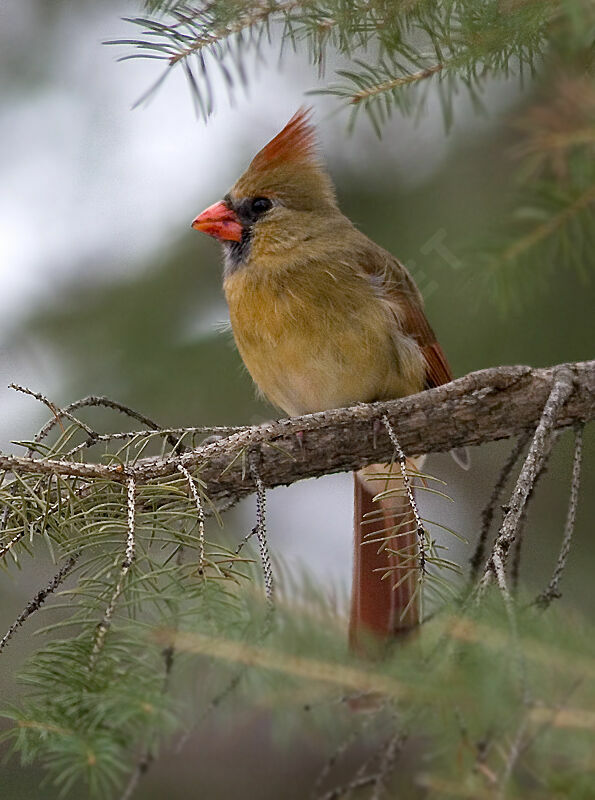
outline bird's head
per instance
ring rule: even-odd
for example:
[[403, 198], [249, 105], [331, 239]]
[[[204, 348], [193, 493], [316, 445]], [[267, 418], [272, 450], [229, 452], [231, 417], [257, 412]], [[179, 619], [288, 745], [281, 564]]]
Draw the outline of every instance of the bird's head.
[[245, 172], [221, 201], [212, 205], [195, 218], [191, 226], [216, 238], [224, 244], [227, 274], [249, 263], [273, 263], [315, 236], [321, 225], [328, 225], [329, 214], [337, 209], [334, 190], [330, 177], [318, 159], [316, 133], [310, 120], [311, 112], [307, 109], [300, 109], [285, 126], [254, 158]]

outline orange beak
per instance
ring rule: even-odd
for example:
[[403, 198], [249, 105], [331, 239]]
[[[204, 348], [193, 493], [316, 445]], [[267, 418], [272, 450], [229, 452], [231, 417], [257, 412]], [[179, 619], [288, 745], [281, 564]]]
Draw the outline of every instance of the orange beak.
[[229, 209], [223, 202], [219, 202], [212, 205], [205, 210], [193, 220], [191, 227], [214, 237], [220, 240], [241, 241], [243, 229], [241, 224], [233, 210]]

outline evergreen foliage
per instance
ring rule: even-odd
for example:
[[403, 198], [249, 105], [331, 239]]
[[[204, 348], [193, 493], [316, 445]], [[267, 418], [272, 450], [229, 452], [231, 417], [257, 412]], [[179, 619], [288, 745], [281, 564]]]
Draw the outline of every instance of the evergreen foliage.
[[468, 258], [473, 261], [474, 283], [484, 285], [485, 294], [496, 299], [501, 308], [519, 311], [529, 303], [536, 293], [543, 292], [557, 271], [573, 270], [585, 286], [592, 282], [595, 246], [595, 85], [588, 75], [566, 75], [555, 80], [553, 95], [545, 103], [541, 98], [525, 116], [517, 120], [516, 127], [522, 138], [516, 149], [517, 155], [522, 161], [518, 177], [518, 194], [512, 198], [514, 209], [510, 223], [491, 233], [491, 240], [474, 244]]
[[518, 127], [524, 142], [516, 149], [520, 160], [518, 193], [510, 197], [510, 218], [478, 240], [467, 243], [467, 267], [472, 284], [484, 284], [485, 294], [504, 310], [520, 311], [556, 269], [576, 271], [583, 282], [592, 280], [595, 219], [593, 80], [595, 44], [595, 7], [587, 0], [544, 1], [456, 0], [405, 2], [357, 0], [294, 1], [249, 3], [224, 1], [199, 3], [149, 1], [145, 4], [150, 15], [129, 20], [142, 31], [139, 37], [115, 43], [135, 49], [123, 58], [147, 57], [163, 60], [167, 65], [157, 82], [140, 101], [145, 101], [175, 67], [183, 67], [198, 111], [206, 119], [215, 109], [212, 72], [220, 70], [230, 91], [249, 80], [248, 57], [263, 58], [264, 43], [305, 51], [314, 68], [323, 75], [328, 62], [347, 61], [350, 66], [336, 68], [337, 79], [315, 93], [335, 96], [350, 113], [350, 128], [363, 111], [380, 136], [393, 113], [421, 118], [431, 88], [438, 92], [446, 130], [452, 125], [461, 91], [466, 91], [479, 112], [483, 109], [483, 93], [489, 82], [516, 76], [521, 85], [540, 86], [557, 74], [555, 96], [537, 104]]
[[265, 41], [273, 41], [281, 48], [303, 48], [318, 71], [324, 71], [330, 53], [352, 59], [355, 69], [338, 72], [345, 82], [325, 90], [354, 106], [353, 114], [364, 108], [379, 131], [393, 108], [408, 112], [418, 109], [424, 95], [412, 98], [403, 89], [431, 79], [447, 83], [442, 89], [446, 119], [451, 115], [453, 94], [460, 80], [474, 94], [490, 77], [516, 72], [522, 77], [525, 70], [535, 71], [553, 37], [553, 30], [573, 24], [578, 29], [593, 18], [587, 3], [521, 2], [500, 3], [493, 0], [478, 3], [471, 0], [422, 1], [413, 3], [359, 0], [327, 0], [323, 2], [273, 2], [249, 3], [224, 1], [196, 4], [181, 2], [146, 2], [150, 15], [129, 20], [143, 30], [140, 38], [117, 42], [141, 51], [124, 57], [150, 57], [167, 61], [167, 69], [182, 64], [199, 108], [205, 116], [213, 112], [213, 99], [210, 69], [221, 68], [231, 88], [235, 80], [246, 80], [245, 58], [251, 51], [259, 55]]
[[[18, 673], [23, 702], [2, 711], [15, 724], [4, 736], [25, 764], [39, 761], [65, 796], [130, 797], [141, 775], [175, 734], [198, 727], [206, 715], [245, 705], [265, 708], [286, 728], [288, 717], [303, 726], [302, 703], [317, 708], [308, 724], [333, 725], [351, 741], [372, 746], [372, 755], [357, 762], [352, 782], [336, 795], [321, 793], [333, 776], [331, 766], [322, 771], [318, 796], [339, 796], [358, 787], [373, 797], [396, 780], [395, 761], [406, 742], [431, 741], [429, 766], [419, 767], [417, 779], [442, 792], [463, 785], [468, 796], [541, 797], [562, 783], [571, 798], [592, 785], [590, 775], [577, 774], [588, 749], [585, 742], [595, 723], [591, 680], [595, 659], [583, 640], [595, 641], [583, 620], [569, 625], [539, 612], [558, 595], [558, 582], [568, 553], [578, 498], [582, 441], [578, 435], [567, 530], [553, 585], [517, 617], [508, 600], [464, 598], [458, 567], [429, 533], [433, 524], [424, 518], [419, 590], [428, 589], [434, 604], [419, 636], [395, 645], [394, 657], [362, 662], [347, 651], [341, 615], [309, 581], [292, 586], [268, 555], [264, 492], [256, 460], [241, 452], [257, 484], [256, 526], [235, 547], [205, 519], [220, 514], [204, 492], [199, 470], [137, 481], [134, 469], [153, 457], [175, 459], [208, 434], [235, 431], [222, 428], [160, 429], [155, 422], [105, 398], [87, 398], [62, 410], [38, 394], [54, 415], [31, 441], [23, 442], [40, 471], [17, 472], [0, 487], [3, 508], [1, 556], [19, 568], [26, 553], [36, 557], [45, 546], [61, 568], [27, 606], [0, 642], [0, 654], [52, 594], [51, 621], [37, 629], [48, 641]], [[87, 407], [107, 406], [151, 426], [141, 431], [99, 434], [80, 414]], [[430, 475], [408, 474], [427, 491], [447, 498]], [[84, 475], [93, 464], [82, 457], [88, 452], [96, 463], [100, 453], [109, 477]], [[63, 474], [42, 470], [48, 460], [63, 467]], [[245, 547], [253, 537], [258, 540], [259, 558]], [[365, 722], [353, 711], [361, 705], [367, 712]], [[463, 762], [455, 755], [460, 748], [467, 752]], [[337, 721], [337, 693], [342, 710]]]

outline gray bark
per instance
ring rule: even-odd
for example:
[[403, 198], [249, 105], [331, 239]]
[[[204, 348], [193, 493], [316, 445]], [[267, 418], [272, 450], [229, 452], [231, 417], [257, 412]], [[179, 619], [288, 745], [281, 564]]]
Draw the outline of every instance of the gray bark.
[[122, 482], [132, 472], [138, 485], [179, 474], [179, 464], [192, 471], [199, 470], [207, 495], [214, 501], [235, 500], [255, 490], [254, 478], [248, 465], [248, 457], [256, 455], [259, 476], [265, 486], [272, 487], [326, 474], [357, 469], [367, 464], [390, 460], [394, 448], [381, 419], [387, 414], [406, 455], [447, 451], [457, 447], [472, 446], [517, 435], [537, 426], [554, 384], [555, 377], [563, 366], [572, 378], [572, 389], [556, 417], [555, 428], [591, 421], [595, 416], [595, 360], [542, 369], [533, 369], [527, 366], [499, 367], [474, 372], [443, 386], [401, 399], [321, 412], [296, 418], [276, 421], [245, 429], [176, 457], [142, 460], [129, 470], [96, 464], [0, 455], [0, 469], [22, 473], [56, 473], [87, 478], [108, 478]]

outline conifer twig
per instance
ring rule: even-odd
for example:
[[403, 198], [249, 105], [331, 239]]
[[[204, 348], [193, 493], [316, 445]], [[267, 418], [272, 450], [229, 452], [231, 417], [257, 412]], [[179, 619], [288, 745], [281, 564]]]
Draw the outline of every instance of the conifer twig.
[[387, 778], [391, 773], [407, 739], [407, 734], [400, 731], [398, 731], [389, 738], [385, 746], [378, 772], [375, 779], [373, 793], [370, 800], [380, 800], [386, 791], [386, 782]]
[[142, 777], [146, 774], [154, 760], [154, 756], [149, 751], [139, 759], [134, 770], [131, 775], [122, 795], [121, 796], [120, 800], [130, 800], [134, 794]]
[[[385, 793], [386, 787], [386, 780], [393, 769], [396, 761], [408, 737], [406, 733], [398, 731], [391, 734], [383, 743], [379, 751], [375, 752], [361, 764], [354, 777], [345, 784], [333, 788], [321, 795], [317, 795], [318, 800], [328, 800], [332, 798], [341, 798], [341, 800], [349, 800], [354, 792], [367, 786], [371, 786], [372, 790], [369, 800], [380, 800]], [[380, 711], [384, 710], [384, 704], [381, 707], [368, 714], [363, 726], [351, 736], [340, 750], [336, 751], [334, 760], [328, 763], [332, 766], [340, 755], [346, 750], [347, 746], [355, 741], [359, 732], [360, 736], [371, 722], [377, 718]], [[379, 759], [378, 769], [371, 771], [372, 765]], [[321, 783], [320, 777], [317, 783], [318, 788]]]
[[503, 597], [510, 625], [516, 637], [517, 628], [515, 612], [513, 600], [507, 585], [505, 570], [503, 561], [500, 552], [495, 552], [491, 557], [493, 572], [496, 578], [496, 581]]
[[406, 462], [406, 458], [394, 429], [390, 422], [388, 415], [384, 415], [382, 419], [384, 425], [395, 450], [395, 454], [399, 463], [403, 484], [410, 508], [413, 514], [415, 521], [418, 544], [418, 551], [417, 556], [412, 555], [410, 560], [417, 559], [419, 563], [415, 565], [421, 575], [425, 575], [425, 565], [426, 555], [424, 546], [426, 533], [419, 511], [415, 497], [412, 484]]
[[[141, 779], [148, 771], [155, 761], [155, 756], [151, 747], [148, 747], [145, 753], [138, 761], [132, 773], [121, 797], [120, 800], [130, 800], [136, 790]], [[168, 691], [171, 673], [174, 661], [175, 650], [172, 646], [168, 646], [163, 650], [164, 664], [164, 677], [162, 690], [164, 694]]]
[[323, 795], [321, 795], [319, 800], [343, 800], [349, 792], [372, 785], [376, 782], [377, 778], [376, 773], [371, 775], [363, 775], [355, 778], [348, 783], [334, 788], [330, 790]]
[[110, 443], [116, 441], [130, 439], [139, 439], [151, 437], [167, 437], [171, 446], [175, 441], [175, 446], [180, 450], [179, 439], [190, 434], [210, 434], [218, 438], [245, 430], [248, 426], [190, 426], [186, 427], [149, 429], [114, 432], [102, 434], [97, 434], [94, 439], [81, 442], [68, 451], [66, 455], [71, 457], [81, 451], [101, 442]]
[[572, 372], [565, 367], [560, 367], [556, 372], [552, 389], [545, 405], [528, 453], [518, 478], [503, 522], [493, 547], [491, 555], [486, 564], [484, 573], [478, 585], [478, 598], [479, 600], [492, 577], [500, 567], [504, 570], [508, 553], [517, 536], [519, 524], [527, 501], [534, 488], [536, 478], [549, 455], [555, 438], [555, 432], [558, 415], [573, 391], [574, 378]]
[[[519, 578], [521, 554], [526, 521], [531, 502], [535, 495], [535, 490], [542, 477], [547, 473], [549, 461], [545, 460], [536, 476], [533, 490], [527, 500], [519, 521], [516, 539], [514, 544], [510, 570], [511, 583], [512, 591], [515, 592], [517, 588]], [[553, 445], [557, 440], [561, 431], [555, 431], [554, 436]]]
[[[266, 493], [264, 485], [260, 478], [256, 464], [256, 456], [253, 451], [249, 456], [250, 469], [256, 485], [257, 497], [256, 523], [252, 530], [241, 540], [236, 550], [236, 554], [240, 552], [250, 539], [256, 534], [258, 540], [265, 585], [265, 596], [267, 603], [267, 612], [263, 627], [257, 638], [257, 642], [262, 642], [268, 635], [271, 629], [274, 609], [274, 578], [268, 545], [266, 527]], [[213, 711], [229, 696], [236, 690], [247, 671], [247, 665], [243, 664], [222, 689], [210, 700], [207, 711]], [[190, 734], [190, 729], [179, 740], [176, 749], [178, 753], [185, 744]]]
[[[321, 795], [322, 787], [335, 766], [355, 742], [362, 737], [370, 726], [375, 716], [376, 715], [370, 713], [365, 715], [358, 727], [354, 727], [340, 742], [329, 755], [318, 774], [311, 793], [311, 800], [322, 800], [329, 796], [329, 792]], [[331, 791], [336, 791], [336, 787]]]
[[169, 65], [173, 66], [180, 61], [188, 58], [206, 47], [216, 44], [222, 40], [240, 32], [246, 28], [251, 27], [265, 21], [275, 14], [282, 12], [286, 14], [304, 5], [303, 0], [290, 0], [286, 2], [273, 2], [257, 3], [255, 8], [247, 8], [239, 19], [230, 23], [224, 28], [211, 31], [199, 37], [189, 46], [172, 55], [169, 59]]
[[[33, 439], [33, 443], [38, 443], [46, 437], [59, 422], [61, 417], [70, 415], [72, 411], [86, 407], [104, 407], [118, 412], [147, 426], [151, 431], [161, 431], [161, 426], [149, 417], [124, 404], [104, 396], [89, 395], [71, 403], [63, 408], [59, 408], [52, 404], [55, 409], [55, 416], [48, 421], [38, 432]], [[89, 446], [97, 441], [103, 440], [103, 436], [97, 434], [93, 431], [93, 436], [84, 445]], [[176, 440], [168, 437], [168, 441], [172, 446], [176, 444]], [[76, 424], [81, 424], [79, 420], [75, 418]], [[38, 396], [33, 392], [27, 391], [34, 396]]]
[[130, 474], [127, 481], [127, 525], [128, 529], [125, 556], [116, 585], [102, 619], [97, 628], [96, 635], [90, 658], [89, 669], [93, 669], [104, 645], [105, 639], [111, 623], [117, 602], [123, 590], [126, 578], [135, 558], [136, 541], [135, 532], [135, 497], [136, 485], [134, 476]]
[[446, 65], [443, 63], [439, 63], [413, 73], [396, 77], [394, 79], [385, 81], [379, 84], [364, 88], [353, 94], [350, 103], [357, 104], [377, 95], [414, 83], [424, 80], [440, 72]]
[[498, 800], [504, 800], [507, 794], [507, 787], [513, 772], [515, 766], [523, 750], [523, 742], [528, 725], [529, 717], [528, 713], [523, 713], [521, 721], [513, 738], [499, 782], [498, 791], [496, 796]]
[[266, 521], [266, 493], [264, 485], [258, 471], [255, 454], [251, 453], [249, 458], [251, 471], [256, 485], [256, 535], [258, 540], [261, 559], [264, 577], [265, 595], [269, 607], [272, 607], [274, 590], [274, 579], [267, 538]]
[[0, 652], [2, 652], [18, 628], [22, 626], [26, 619], [39, 610], [49, 595], [55, 592], [57, 588], [61, 585], [76, 565], [80, 554], [76, 552], [66, 560], [59, 570], [45, 587], [38, 591], [32, 599], [18, 616], [0, 640]]
[[296, 677], [353, 690], [357, 692], [382, 694], [398, 700], [406, 697], [411, 688], [389, 675], [373, 672], [368, 669], [348, 666], [320, 659], [291, 655], [278, 650], [221, 637], [208, 636], [202, 634], [161, 629], [154, 632], [153, 640], [162, 645], [175, 647], [176, 651], [208, 655], [212, 658], [231, 663], [243, 664], [252, 667], [258, 667]]
[[[27, 531], [26, 527], [24, 525], [23, 528], [14, 535], [13, 537], [0, 547], [0, 559], [10, 552], [13, 547], [24, 537]], [[8, 506], [5, 506], [5, 510], [8, 511]]]
[[502, 261], [507, 262], [513, 261], [551, 235], [575, 215], [595, 201], [595, 184], [592, 184], [573, 202], [551, 218], [541, 223], [524, 236], [511, 244], [502, 255]]
[[541, 609], [546, 609], [553, 600], [560, 597], [559, 584], [569, 553], [574, 529], [580, 486], [583, 437], [583, 425], [575, 429], [575, 448], [573, 462], [570, 496], [563, 539], [560, 551], [552, 577], [547, 587], [537, 598], [535, 602]]
[[199, 531], [199, 565], [198, 567], [199, 575], [204, 575], [205, 559], [205, 516], [201, 498], [191, 474], [181, 463], [178, 467], [179, 471], [184, 475], [186, 479], [197, 510]]
[[[44, 395], [41, 393], [15, 383], [10, 383], [7, 387], [17, 392], [31, 396], [43, 404], [52, 412], [53, 416], [52, 425], [57, 423], [61, 425], [61, 417], [66, 414], [60, 409]], [[29, 448], [28, 453], [30, 456], [32, 453], [31, 448]], [[78, 420], [73, 420], [77, 423], [78, 423]]]

